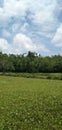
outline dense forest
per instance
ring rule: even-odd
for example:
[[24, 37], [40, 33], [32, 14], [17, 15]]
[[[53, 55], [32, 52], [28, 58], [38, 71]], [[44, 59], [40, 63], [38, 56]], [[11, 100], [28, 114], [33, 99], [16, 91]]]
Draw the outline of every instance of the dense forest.
[[11, 54], [7, 55], [9, 54], [2, 54], [4, 53], [0, 52], [0, 72], [4, 72], [2, 73], [9, 72], [30, 72], [28, 73], [43, 72], [47, 73], [54, 72], [52, 73], [57, 72], [62, 72], [62, 56], [58, 55], [52, 56], [48, 56], [44, 57], [40, 55], [38, 55], [34, 52], [30, 52], [29, 50], [28, 54], [19, 55]]

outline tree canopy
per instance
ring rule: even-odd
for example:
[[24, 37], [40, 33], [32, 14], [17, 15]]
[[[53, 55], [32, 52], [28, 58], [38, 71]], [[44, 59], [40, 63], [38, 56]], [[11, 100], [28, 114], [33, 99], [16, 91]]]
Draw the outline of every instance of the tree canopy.
[[48, 73], [53, 72], [62, 72], [62, 56], [59, 55], [51, 56], [52, 57], [48, 56], [43, 57], [39, 55], [36, 54], [38, 53], [31, 52], [29, 51], [27, 55], [21, 54], [23, 55], [8, 54], [10, 55], [6, 54], [2, 54], [4, 53], [0, 52], [0, 72], [4, 72], [2, 73], [7, 72], [27, 72], [31, 73], [32, 71], [32, 73], [39, 72], [41, 73], [42, 72]]

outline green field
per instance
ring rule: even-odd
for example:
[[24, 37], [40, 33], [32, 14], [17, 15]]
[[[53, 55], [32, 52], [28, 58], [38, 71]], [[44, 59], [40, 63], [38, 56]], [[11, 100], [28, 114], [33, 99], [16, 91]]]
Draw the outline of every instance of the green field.
[[0, 76], [0, 130], [62, 130], [62, 81], [60, 80], [53, 80], [32, 78], [23, 78], [19, 77], [5, 76]]
[[18, 73], [8, 72], [4, 73], [0, 72], [0, 76], [4, 76], [2, 75], [7, 76], [20, 77], [28, 78], [32, 78], [43, 79], [47, 79], [58, 80], [62, 80], [62, 73]]

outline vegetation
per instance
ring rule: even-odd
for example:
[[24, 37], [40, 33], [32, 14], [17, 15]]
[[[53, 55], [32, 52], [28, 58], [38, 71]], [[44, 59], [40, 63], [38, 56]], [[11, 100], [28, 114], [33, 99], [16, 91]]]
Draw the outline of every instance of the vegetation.
[[53, 73], [62, 72], [62, 56], [59, 55], [55, 56], [57, 55], [53, 56], [49, 57], [50, 56], [43, 57], [39, 55], [39, 57], [36, 53], [30, 52], [29, 51], [27, 55], [23, 54], [24, 55], [16, 55], [12, 54], [6, 55], [8, 54], [2, 54], [4, 53], [0, 52], [0, 72], [4, 72], [2, 73], [9, 72], [19, 72], [34, 73], [42, 73], [40, 72], [47, 73]]
[[62, 81], [56, 80], [37, 79], [29, 78], [25, 78], [5, 76], [0, 76], [0, 130], [61, 130], [62, 128]]
[[43, 56], [38, 55], [35, 53], [29, 51], [27, 55], [23, 54], [24, 55], [4, 54], [1, 51], [0, 54], [0, 130], [61, 130], [62, 128], [62, 81], [57, 80], [55, 79], [59, 79], [62, 80], [62, 56], [59, 55], [42, 57]]
[[0, 75], [3, 76], [5, 75], [6, 76], [21, 77], [30, 78], [45, 79], [53, 79], [56, 80], [54, 79], [61, 80], [62, 80], [62, 73], [20, 73], [8, 72], [4, 73], [0, 72]]

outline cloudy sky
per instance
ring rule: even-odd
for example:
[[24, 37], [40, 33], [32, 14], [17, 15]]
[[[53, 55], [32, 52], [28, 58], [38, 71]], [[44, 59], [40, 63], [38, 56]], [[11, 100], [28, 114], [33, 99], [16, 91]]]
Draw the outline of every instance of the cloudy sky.
[[42, 55], [50, 55], [61, 54], [62, 56], [62, 0], [0, 0], [0, 51], [1, 51], [5, 53], [11, 53], [18, 54], [25, 53], [29, 51], [31, 51], [39, 53]]

